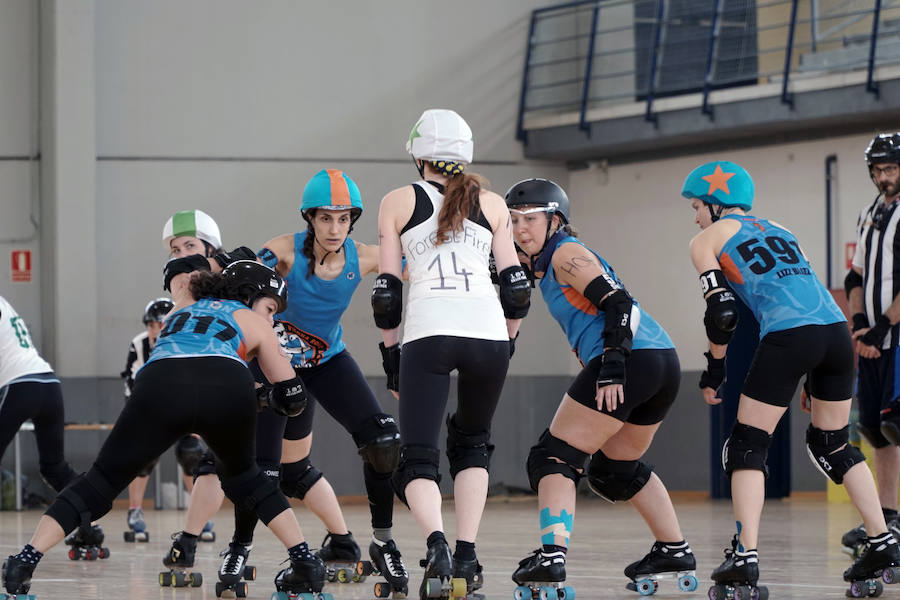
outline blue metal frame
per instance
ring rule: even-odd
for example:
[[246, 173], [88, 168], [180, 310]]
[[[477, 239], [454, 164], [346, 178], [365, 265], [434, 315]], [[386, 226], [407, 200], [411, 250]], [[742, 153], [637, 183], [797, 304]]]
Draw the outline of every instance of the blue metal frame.
[[875, 5], [873, 17], [873, 22], [872, 33], [870, 43], [867, 76], [866, 91], [874, 94], [877, 100], [880, 96], [878, 83], [874, 81], [874, 67], [878, 34], [878, 29], [880, 17], [881, 4], [881, 0], [875, 0]]
[[523, 73], [516, 130], [516, 140], [523, 142], [527, 142], [523, 125], [525, 108], [526, 97], [528, 86], [530, 70], [530, 64], [533, 45], [533, 40], [537, 18], [538, 10], [532, 12], [529, 30], [524, 69]]
[[781, 101], [793, 108], [793, 94], [788, 92], [789, 78], [791, 67], [792, 54], [797, 17], [798, 0], [792, 0], [791, 12], [791, 16], [788, 33], [787, 46], [785, 52], [785, 65], [783, 75], [782, 90]]
[[587, 122], [586, 113], [590, 87], [596, 30], [599, 12], [599, 0], [596, 0], [592, 11], [591, 30], [591, 34], [589, 39], [587, 57], [586, 55], [585, 75], [582, 93], [579, 122], [579, 130], [583, 131], [590, 137], [590, 126]]
[[647, 88], [647, 103], [645, 115], [645, 120], [653, 123], [658, 129], [658, 115], [652, 111], [652, 106], [654, 98], [654, 85], [658, 62], [658, 58], [661, 36], [662, 25], [664, 14], [664, 4], [666, 0], [657, 0], [658, 5], [656, 29], [655, 31], [653, 48], [651, 53], [652, 59]]
[[714, 10], [711, 22], [709, 43], [708, 47], [706, 65], [706, 71], [704, 79], [702, 107], [701, 108], [702, 113], [708, 115], [711, 121], [714, 119], [713, 107], [709, 105], [708, 99], [711, 89], [711, 79], [712, 61], [717, 35], [717, 31], [719, 16], [719, 0], [714, 0]]

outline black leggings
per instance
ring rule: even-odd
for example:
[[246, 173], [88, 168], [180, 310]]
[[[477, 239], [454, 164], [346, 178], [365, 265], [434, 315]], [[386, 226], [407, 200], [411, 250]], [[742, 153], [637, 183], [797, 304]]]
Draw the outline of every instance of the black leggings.
[[439, 437], [448, 398], [451, 371], [458, 370], [458, 404], [454, 420], [459, 429], [471, 432], [490, 431], [491, 422], [500, 397], [509, 362], [509, 341], [496, 341], [450, 336], [432, 336], [403, 344], [400, 373], [399, 422], [403, 444], [439, 448]]
[[20, 377], [0, 389], [0, 460], [22, 424], [29, 419], [33, 422], [39, 457], [40, 472], [55, 491], [59, 491], [68, 484], [74, 473], [64, 458], [64, 408], [61, 386], [55, 375], [51, 372]]
[[252, 505], [265, 523], [290, 506], [280, 490], [268, 482], [255, 462], [255, 441], [257, 410], [252, 378], [246, 367], [231, 359], [220, 357], [198, 357], [160, 360], [146, 365], [138, 374], [131, 399], [124, 408], [89, 472], [76, 480], [60, 495], [47, 511], [68, 533], [87, 517], [95, 521], [109, 510], [113, 500], [144, 466], [156, 458], [186, 433], [200, 434], [217, 457], [217, 469], [226, 494], [235, 504]]

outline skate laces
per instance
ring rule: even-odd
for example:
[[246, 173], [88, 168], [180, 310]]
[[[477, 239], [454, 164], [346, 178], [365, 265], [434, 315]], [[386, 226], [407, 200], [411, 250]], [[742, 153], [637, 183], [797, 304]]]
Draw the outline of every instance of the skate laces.
[[232, 543], [229, 547], [221, 551], [219, 555], [226, 558], [220, 569], [221, 574], [236, 575], [240, 573], [245, 559], [244, 553], [240, 550], [246, 548], [248, 553], [250, 548], [241, 545]]
[[392, 540], [379, 546], [379, 551], [383, 558], [386, 567], [392, 576], [397, 577], [404, 577], [408, 575], [402, 560], [401, 554], [395, 543]]

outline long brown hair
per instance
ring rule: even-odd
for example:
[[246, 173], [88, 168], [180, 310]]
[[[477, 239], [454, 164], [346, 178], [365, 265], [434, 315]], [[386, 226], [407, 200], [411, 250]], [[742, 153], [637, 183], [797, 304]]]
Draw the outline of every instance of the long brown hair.
[[480, 212], [479, 198], [481, 190], [489, 190], [489, 183], [487, 179], [480, 175], [473, 173], [463, 173], [448, 178], [444, 193], [444, 199], [438, 219], [438, 226], [435, 244], [439, 245], [447, 240], [447, 235], [462, 230], [463, 220], [470, 217], [477, 207]]

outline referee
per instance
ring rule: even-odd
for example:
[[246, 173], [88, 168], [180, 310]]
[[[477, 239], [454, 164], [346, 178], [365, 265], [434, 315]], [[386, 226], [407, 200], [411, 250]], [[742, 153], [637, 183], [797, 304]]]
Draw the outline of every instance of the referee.
[[[874, 465], [880, 500], [885, 519], [895, 536], [900, 537], [900, 524], [898, 520], [898, 480], [900, 476], [900, 377], [897, 324], [900, 319], [900, 212], [897, 207], [900, 196], [900, 133], [879, 134], [870, 142], [865, 153], [869, 174], [879, 193], [872, 203], [861, 212], [857, 225], [858, 239], [852, 267], [845, 280], [856, 350], [859, 354], [858, 373], [859, 432], [874, 448]], [[861, 526], [844, 534], [842, 543], [846, 550], [855, 555], [865, 541], [865, 529]]]

